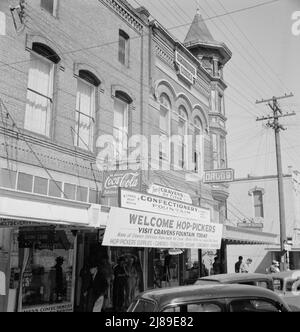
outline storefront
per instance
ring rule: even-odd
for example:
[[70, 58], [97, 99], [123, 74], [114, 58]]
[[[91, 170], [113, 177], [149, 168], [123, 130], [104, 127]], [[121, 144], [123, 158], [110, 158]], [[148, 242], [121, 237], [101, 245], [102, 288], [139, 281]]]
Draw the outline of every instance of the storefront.
[[80, 203], [46, 198], [35, 195], [0, 189], [0, 270], [6, 279], [5, 296], [0, 296], [0, 310], [11, 312], [72, 312], [74, 308], [76, 272], [77, 256], [77, 239], [78, 229], [93, 229], [93, 212], [90, 204]]

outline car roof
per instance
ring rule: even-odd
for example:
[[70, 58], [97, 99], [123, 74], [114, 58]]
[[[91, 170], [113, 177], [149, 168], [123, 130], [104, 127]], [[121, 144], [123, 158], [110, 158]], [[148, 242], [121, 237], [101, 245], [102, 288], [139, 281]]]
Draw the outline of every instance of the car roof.
[[213, 275], [206, 277], [204, 277], [197, 280], [202, 281], [213, 281], [223, 283], [230, 283], [242, 281], [249, 281], [265, 279], [272, 281], [272, 277], [270, 275], [254, 273], [233, 273], [231, 274], [227, 274]]
[[274, 278], [283, 279], [296, 279], [300, 277], [300, 270], [295, 270], [293, 271], [288, 271], [275, 273], [271, 274], [271, 276], [274, 280]]
[[266, 289], [254, 286], [231, 284], [212, 284], [202, 285], [182, 286], [173, 288], [159, 289], [148, 291], [138, 297], [143, 299], [157, 302], [161, 306], [197, 300], [205, 300], [221, 298], [230, 298], [253, 297], [266, 297], [275, 301], [282, 302], [278, 296], [273, 292]]

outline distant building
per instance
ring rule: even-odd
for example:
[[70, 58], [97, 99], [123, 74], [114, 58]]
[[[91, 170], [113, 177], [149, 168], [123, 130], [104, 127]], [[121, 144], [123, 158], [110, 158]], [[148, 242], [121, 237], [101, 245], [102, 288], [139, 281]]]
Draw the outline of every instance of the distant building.
[[[251, 231], [272, 233], [277, 235], [277, 246], [264, 245], [248, 246], [230, 246], [227, 251], [228, 271], [233, 272], [234, 264], [237, 260], [237, 256], [242, 255], [245, 259], [249, 258], [253, 259], [252, 267], [255, 272], [265, 272], [267, 267], [270, 266], [273, 259], [280, 261], [280, 230], [279, 211], [278, 184], [276, 176], [249, 176], [246, 178], [236, 179], [230, 186], [230, 194], [228, 202], [228, 219], [242, 229], [247, 229]], [[284, 190], [287, 238], [292, 245], [292, 249], [289, 255], [290, 265], [291, 269], [300, 269], [300, 172], [291, 170], [290, 173], [284, 176]]]

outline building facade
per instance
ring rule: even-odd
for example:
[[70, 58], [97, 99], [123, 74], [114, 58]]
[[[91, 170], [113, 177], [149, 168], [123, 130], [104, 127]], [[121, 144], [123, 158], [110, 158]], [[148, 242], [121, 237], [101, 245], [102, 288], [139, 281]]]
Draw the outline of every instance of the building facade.
[[[280, 230], [279, 211], [278, 188], [278, 181], [276, 176], [268, 176], [260, 177], [251, 176], [241, 179], [237, 179], [230, 187], [230, 197], [228, 201], [230, 211], [228, 213], [228, 219], [235, 224], [241, 229], [247, 229], [258, 232], [265, 232], [277, 235], [277, 245], [233, 246], [228, 250], [228, 270], [234, 272], [234, 264], [237, 260], [236, 251], [246, 259], [251, 257], [253, 260], [252, 271], [265, 273], [267, 268], [269, 267], [274, 259], [280, 261]], [[299, 197], [299, 172], [290, 170], [290, 174], [284, 175], [284, 197], [286, 221], [286, 230], [288, 243], [292, 244], [291, 250], [289, 256], [290, 269], [300, 269], [299, 244], [299, 206], [300, 202]]]
[[[98, 147], [97, 140], [102, 135], [128, 135], [132, 133], [141, 133], [142, 113], [148, 107], [148, 69], [147, 12], [142, 9], [135, 10], [125, 1], [108, 0], [83, 2], [79, 1], [40, 0], [16, 1], [0, 1], [1, 31], [6, 33], [1, 36], [0, 69], [1, 132], [0, 169], [1, 205], [0, 218], [0, 269], [6, 273], [7, 291], [6, 297], [0, 296], [0, 311], [71, 311], [80, 305], [80, 269], [94, 256], [106, 255], [106, 249], [100, 248], [98, 232], [91, 227], [90, 206], [109, 202], [109, 198], [102, 196], [102, 189], [104, 173], [97, 166]], [[59, 290], [54, 289], [53, 272], [59, 273], [63, 269], [64, 281]]]

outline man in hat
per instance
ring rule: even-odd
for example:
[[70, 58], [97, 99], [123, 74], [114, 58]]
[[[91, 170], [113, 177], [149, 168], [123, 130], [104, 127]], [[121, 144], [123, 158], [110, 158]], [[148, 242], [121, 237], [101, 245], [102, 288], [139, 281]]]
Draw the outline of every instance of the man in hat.
[[276, 273], [280, 272], [280, 265], [278, 261], [274, 260], [273, 260], [272, 264], [269, 269], [269, 273]]
[[91, 279], [90, 285], [88, 291], [88, 311], [91, 312], [101, 312], [103, 307], [105, 295], [109, 285], [106, 275], [101, 270], [98, 263], [94, 262], [95, 263], [91, 263], [90, 267]]

